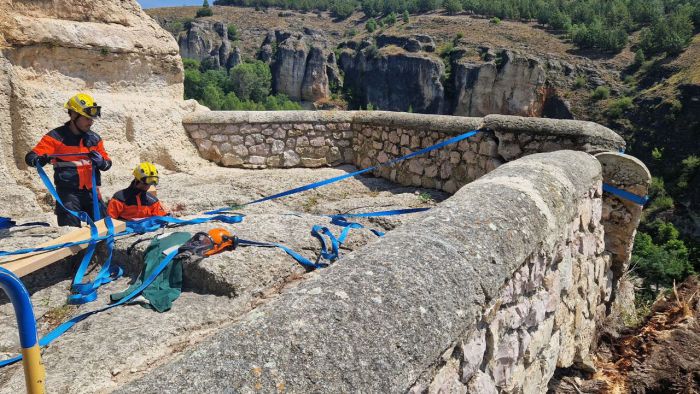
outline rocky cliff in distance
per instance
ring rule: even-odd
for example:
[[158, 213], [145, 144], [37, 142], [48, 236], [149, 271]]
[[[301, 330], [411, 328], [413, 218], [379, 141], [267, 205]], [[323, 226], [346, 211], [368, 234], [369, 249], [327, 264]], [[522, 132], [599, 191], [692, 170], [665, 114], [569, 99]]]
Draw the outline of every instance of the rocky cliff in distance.
[[435, 56], [422, 51], [421, 43], [412, 37], [407, 39], [385, 37], [380, 42], [386, 46], [378, 48], [368, 41], [346, 43], [339, 60], [340, 67], [344, 74], [344, 90], [349, 94], [351, 107], [361, 107], [366, 108], [370, 105], [383, 110], [398, 111], [408, 111], [438, 114], [443, 113], [444, 95], [445, 90], [441, 80], [445, 72], [445, 67], [441, 60]]
[[39, 213], [40, 200], [29, 190], [44, 193], [37, 176], [24, 163], [24, 156], [39, 140], [42, 134], [68, 120], [63, 105], [77, 91], [91, 93], [102, 107], [103, 116], [92, 128], [104, 138], [107, 150], [114, 160], [114, 167], [103, 177], [108, 184], [113, 178], [127, 179], [131, 169], [141, 160], [151, 160], [166, 168], [183, 170], [198, 160], [196, 152], [184, 133], [181, 121], [183, 113], [196, 107], [195, 102], [183, 103], [183, 69], [176, 42], [169, 34], [143, 12], [135, 0], [82, 2], [70, 0], [20, 2], [7, 0], [0, 0], [0, 116], [0, 181], [3, 185], [0, 197], [2, 201], [25, 201], [21, 204], [1, 204], [0, 216], [24, 216]]
[[351, 107], [367, 107], [368, 103], [377, 108], [396, 111], [413, 111], [423, 113], [450, 114], [464, 116], [482, 116], [490, 114], [503, 114], [523, 116], [544, 116], [558, 118], [574, 118], [567, 103], [557, 96], [553, 80], [563, 78], [555, 72], [550, 72], [548, 60], [503, 49], [496, 52], [486, 47], [476, 48], [460, 47], [438, 57], [435, 53], [435, 43], [430, 36], [418, 34], [407, 36], [378, 35], [376, 45], [371, 41], [341, 43], [344, 49], [340, 57], [340, 67], [345, 75], [344, 86], [351, 99]]
[[460, 58], [453, 60], [452, 68], [455, 97], [453, 97], [454, 106], [451, 112], [455, 115], [472, 116], [482, 116], [495, 113], [500, 114], [509, 114], [523, 116], [541, 116], [547, 92], [546, 86], [547, 75], [540, 59], [518, 55], [510, 51], [504, 50], [493, 56], [493, 60], [486, 62], [466, 61]]
[[234, 67], [241, 62], [241, 54], [239, 48], [233, 46], [228, 37], [227, 26], [223, 22], [205, 19], [197, 20], [191, 22], [189, 28], [178, 35], [178, 43], [182, 57], [191, 58], [203, 61], [210, 61], [212, 66], [230, 68]]
[[271, 66], [274, 92], [284, 94], [293, 100], [314, 102], [326, 99], [331, 95], [330, 86], [339, 86], [341, 82], [336, 63], [335, 55], [332, 49], [332, 45], [322, 33], [314, 30], [305, 28], [303, 33], [295, 33], [277, 30], [274, 34], [268, 34], [263, 42], [258, 56], [261, 60], [269, 62]]

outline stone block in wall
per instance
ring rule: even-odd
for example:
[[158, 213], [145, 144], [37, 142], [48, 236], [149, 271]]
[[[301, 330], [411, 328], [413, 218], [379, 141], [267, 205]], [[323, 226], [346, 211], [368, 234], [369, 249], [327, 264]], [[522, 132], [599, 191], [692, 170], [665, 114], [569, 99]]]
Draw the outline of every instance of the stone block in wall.
[[231, 167], [235, 167], [244, 164], [244, 160], [240, 157], [236, 155], [229, 153], [227, 153], [222, 156], [221, 160], [221, 164], [224, 166]]
[[283, 158], [282, 163], [284, 167], [294, 167], [300, 164], [301, 162], [300, 156], [295, 152], [290, 150], [283, 152]]
[[302, 156], [301, 161], [302, 166], [312, 168], [320, 167], [324, 166], [328, 164], [327, 161], [325, 157], [321, 158], [315, 158], [303, 157]]

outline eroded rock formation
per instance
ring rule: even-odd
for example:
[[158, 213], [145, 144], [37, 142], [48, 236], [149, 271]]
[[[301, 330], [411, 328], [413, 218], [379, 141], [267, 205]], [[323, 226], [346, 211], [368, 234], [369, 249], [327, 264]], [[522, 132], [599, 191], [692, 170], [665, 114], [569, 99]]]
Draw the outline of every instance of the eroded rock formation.
[[0, 204], [0, 215], [11, 216], [37, 213], [39, 204], [27, 187], [41, 194], [38, 177], [24, 164], [23, 157], [38, 141], [43, 134], [68, 120], [63, 105], [77, 91], [92, 94], [103, 108], [103, 116], [92, 128], [105, 139], [106, 148], [114, 159], [114, 168], [105, 174], [106, 183], [112, 177], [125, 177], [138, 161], [150, 159], [167, 168], [183, 170], [198, 158], [181, 125], [182, 114], [198, 106], [193, 102], [183, 103], [183, 68], [177, 45], [171, 36], [143, 12], [135, 0], [78, 2], [69, 0], [20, 2], [5, 0], [0, 2], [0, 107], [3, 120], [0, 124], [0, 174], [4, 186], [0, 194], [3, 201], [15, 201], [19, 197], [24, 204]]
[[234, 67], [241, 62], [241, 54], [238, 47], [234, 47], [228, 38], [227, 27], [223, 22], [204, 19], [192, 21], [189, 28], [178, 35], [178, 42], [181, 56], [196, 59], [202, 61], [210, 62], [210, 66], [230, 68]]
[[315, 102], [329, 97], [331, 83], [338, 87], [341, 82], [337, 69], [335, 56], [327, 39], [319, 32], [306, 28], [303, 33], [293, 33], [282, 31], [276, 31], [274, 36], [268, 35], [263, 44], [259, 53], [259, 58], [264, 61], [269, 60], [271, 64], [273, 83], [273, 90], [277, 93], [282, 93], [294, 100]]

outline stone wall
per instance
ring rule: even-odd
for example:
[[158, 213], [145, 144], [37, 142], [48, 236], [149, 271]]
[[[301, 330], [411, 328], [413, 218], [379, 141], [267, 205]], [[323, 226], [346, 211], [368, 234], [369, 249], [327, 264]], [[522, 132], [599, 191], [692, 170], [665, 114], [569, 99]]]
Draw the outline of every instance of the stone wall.
[[182, 121], [202, 156], [225, 166], [252, 168], [275, 167], [315, 167], [348, 163], [364, 168], [383, 163], [471, 130], [480, 129], [480, 133], [469, 139], [412, 160], [377, 169], [374, 174], [402, 184], [438, 189], [453, 193], [462, 186], [493, 170], [505, 162], [533, 153], [569, 149], [594, 153], [624, 148], [624, 140], [611, 130], [591, 122], [490, 115], [483, 118], [474, 118], [375, 111], [315, 111], [263, 112], [216, 112], [192, 113]]
[[604, 250], [602, 216], [601, 167], [598, 161], [583, 152], [562, 151], [532, 155], [506, 164], [460, 190], [449, 199], [384, 236], [381, 241], [345, 256], [333, 266], [311, 274], [302, 282], [213, 336], [185, 355], [123, 388], [119, 392], [149, 392], [166, 386], [170, 392], [188, 391], [393, 392], [542, 392], [555, 368], [589, 363], [588, 352], [594, 335], [596, 317], [604, 312], [612, 287], [610, 260]]

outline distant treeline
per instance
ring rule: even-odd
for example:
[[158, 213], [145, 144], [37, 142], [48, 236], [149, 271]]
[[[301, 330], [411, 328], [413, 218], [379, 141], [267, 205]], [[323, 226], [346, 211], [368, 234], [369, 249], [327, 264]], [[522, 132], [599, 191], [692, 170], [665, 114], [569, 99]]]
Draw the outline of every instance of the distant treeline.
[[214, 5], [230, 5], [262, 8], [273, 7], [303, 11], [329, 11], [339, 18], [346, 18], [359, 9], [368, 19], [391, 14], [414, 14], [443, 9], [451, 15], [464, 11], [485, 16], [513, 20], [533, 20], [552, 29], [566, 34], [581, 48], [594, 48], [599, 50], [617, 52], [626, 45], [631, 32], [642, 30], [639, 47], [646, 55], [668, 52], [673, 53], [682, 50], [689, 42], [695, 29], [700, 28], [700, 1], [696, 0], [215, 0]]
[[198, 60], [183, 58], [185, 71], [184, 88], [185, 99], [194, 99], [213, 110], [298, 110], [302, 107], [297, 103], [290, 100], [283, 94], [272, 95], [271, 86], [272, 77], [269, 65], [260, 61], [251, 61], [242, 63], [232, 68], [228, 72], [225, 68], [213, 67], [207, 62], [200, 63]]

